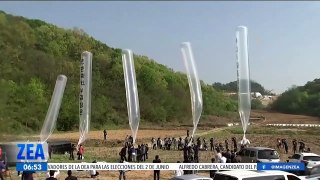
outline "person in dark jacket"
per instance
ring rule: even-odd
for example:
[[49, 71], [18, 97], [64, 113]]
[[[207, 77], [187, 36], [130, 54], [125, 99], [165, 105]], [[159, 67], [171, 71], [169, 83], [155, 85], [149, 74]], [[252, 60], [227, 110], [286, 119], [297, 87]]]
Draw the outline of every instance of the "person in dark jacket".
[[[126, 180], [126, 175], [125, 174], [126, 170], [119, 170], [119, 180]], [[120, 159], [120, 163], [125, 163], [124, 159]]]
[[134, 149], [132, 145], [129, 145], [128, 152], [128, 162], [132, 162], [133, 160], [133, 153]]
[[33, 175], [35, 172], [33, 171], [23, 171], [22, 173], [21, 180], [34, 180]]
[[70, 148], [69, 152], [70, 150], [69, 154], [70, 152], [70, 157], [69, 158], [70, 160], [74, 160], [75, 159], [74, 156], [74, 151], [76, 151], [76, 149], [75, 144], [72, 144]]
[[[154, 180], [160, 180], [160, 170], [154, 170]], [[156, 154], [154, 161], [153, 159], [153, 163], [161, 163], [161, 161], [158, 154], [157, 156]]]
[[286, 154], [288, 154], [288, 145], [286, 139], [284, 139], [283, 143]]
[[304, 152], [305, 148], [305, 143], [301, 141], [299, 143], [299, 153]]
[[187, 161], [188, 157], [188, 148], [186, 144], [183, 149], [184, 159], [184, 161]]
[[235, 152], [231, 150], [231, 163], [236, 163], [237, 162], [235, 156], [236, 158], [236, 156]]
[[73, 176], [72, 175], [72, 171], [70, 170], [68, 170], [67, 175], [68, 173], [68, 177], [64, 179], [67, 180], [78, 180], [77, 177]]
[[199, 149], [200, 149], [198, 145], [195, 145], [193, 149], [194, 149], [194, 163], [199, 163]]
[[52, 147], [52, 145], [50, 144], [48, 144], [48, 151], [49, 157], [51, 160], [51, 155], [53, 150]]
[[136, 147], [137, 157], [137, 162], [141, 162], [142, 158], [142, 154], [141, 147], [139, 144], [137, 149]]
[[3, 176], [6, 170], [6, 166], [3, 160], [0, 160], [0, 180], [4, 180], [4, 176]]
[[104, 138], [104, 142], [108, 141], [107, 140], [107, 133], [106, 129], [104, 129], [103, 134]]
[[[210, 176], [212, 178], [213, 178], [215, 174], [217, 171], [218, 170], [209, 170]], [[211, 161], [213, 163], [215, 163], [215, 158], [212, 158]]]
[[226, 150], [230, 148], [229, 147], [228, 139], [226, 139], [225, 142], [225, 148]]
[[127, 160], [126, 156], [127, 152], [127, 148], [128, 147], [124, 146], [119, 153], [120, 157], [120, 159], [124, 159], [126, 162]]
[[297, 140], [295, 138], [292, 142], [293, 146], [293, 153], [295, 154], [297, 151]]
[[[192, 174], [192, 170], [183, 170], [184, 173], [182, 174]], [[185, 163], [192, 163], [190, 159], [186, 159], [182, 162]]]
[[214, 151], [214, 142], [213, 138], [210, 138], [210, 151]]
[[238, 151], [236, 138], [234, 137], [232, 138], [233, 146], [233, 151], [236, 152]]
[[231, 159], [233, 159], [231, 157], [232, 155], [229, 149], [228, 148], [226, 154], [225, 152], [225, 156], [227, 159], [227, 163], [231, 163]]
[[50, 173], [50, 177], [48, 178], [45, 179], [47, 180], [56, 180], [58, 179], [54, 177], [55, 171], [54, 170], [50, 170], [49, 175]]

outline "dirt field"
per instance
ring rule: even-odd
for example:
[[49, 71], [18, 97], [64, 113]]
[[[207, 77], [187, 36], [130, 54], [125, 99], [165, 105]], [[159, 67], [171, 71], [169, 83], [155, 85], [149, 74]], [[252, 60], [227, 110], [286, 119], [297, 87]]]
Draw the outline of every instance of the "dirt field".
[[[287, 160], [288, 156], [292, 154], [292, 146], [291, 142], [294, 138], [305, 141], [307, 147], [310, 147], [313, 152], [320, 154], [320, 128], [290, 128], [286, 127], [282, 128], [270, 128], [262, 126], [263, 124], [272, 123], [295, 123], [320, 124], [319, 118], [306, 116], [282, 114], [280, 113], [273, 113], [262, 111], [254, 111], [252, 114], [253, 117], [266, 117], [255, 121], [257, 125], [249, 127], [249, 133], [247, 137], [251, 142], [251, 146], [260, 146], [276, 148], [276, 138], [285, 138], [288, 140], [289, 148], [289, 154], [285, 154], [283, 150], [278, 150], [281, 156], [281, 160], [283, 161]], [[121, 142], [126, 136], [131, 134], [131, 130], [108, 130], [108, 143], [102, 143], [103, 134], [102, 131], [91, 131], [89, 134], [89, 139], [84, 143], [85, 149], [85, 159], [82, 161], [91, 162], [95, 159], [99, 161], [112, 162], [118, 162], [118, 154], [121, 148], [122, 144]], [[208, 141], [213, 136], [216, 142], [222, 142], [227, 138], [229, 139], [234, 136], [239, 140], [242, 138], [242, 132], [241, 127], [233, 127], [229, 128], [225, 127], [218, 128], [206, 127], [206, 130], [197, 130], [197, 136], [205, 137]], [[137, 141], [139, 143], [146, 143], [150, 144], [151, 137], [162, 137], [160, 138], [186, 136], [186, 129], [177, 129], [138, 130]], [[162, 162], [177, 162], [178, 160], [182, 161], [183, 155], [181, 151], [152, 150], [150, 147], [148, 163], [152, 161], [155, 155], [159, 155]], [[79, 132], [70, 132], [66, 133], [56, 133], [51, 136], [49, 141], [58, 141], [62, 140], [67, 141], [77, 142], [79, 136]], [[153, 171], [131, 171], [127, 173], [127, 179], [131, 180], [132, 179], [153, 179]], [[119, 172], [113, 171], [100, 171], [101, 176], [95, 179], [108, 180], [118, 179]], [[200, 151], [200, 162], [209, 162], [214, 155], [214, 153], [209, 151]], [[51, 162], [80, 162], [78, 161], [68, 161], [68, 155], [58, 155], [54, 154]], [[85, 171], [75, 171], [74, 174], [80, 179], [89, 179], [89, 173]], [[174, 171], [161, 171], [161, 179], [168, 179], [174, 176]], [[38, 173], [34, 176], [36, 180], [44, 179], [44, 173]], [[66, 172], [62, 171], [58, 179], [64, 179], [66, 176]], [[19, 179], [14, 170], [10, 179]], [[208, 176], [208, 172], [201, 172], [201, 174]], [[39, 136], [32, 136], [36, 139]]]
[[[166, 137], [181, 136], [186, 134], [186, 130], [139, 130], [137, 134], [137, 139], [151, 139], [153, 136], [154, 138], [159, 137], [163, 138]], [[110, 140], [123, 140], [125, 139], [127, 135], [131, 135], [131, 130], [127, 129], [128, 130], [108, 130], [107, 133], [108, 133], [107, 138]], [[79, 138], [79, 132], [69, 132], [71, 133], [54, 134], [49, 138], [54, 139], [65, 139], [67, 136], [68, 140], [78, 140]], [[88, 137], [89, 135], [90, 139], [95, 140], [103, 139], [103, 132], [101, 131], [90, 131]]]
[[[281, 154], [281, 160], [284, 161], [292, 154], [292, 149], [291, 140], [294, 138], [298, 138], [298, 140], [303, 140], [306, 144], [306, 146], [311, 148], [313, 152], [320, 153], [320, 136], [308, 135], [308, 131], [304, 129], [290, 129], [291, 128], [282, 129], [278, 128], [274, 134], [247, 134], [247, 138], [251, 141], [251, 146], [261, 146], [275, 148], [276, 144], [275, 143], [278, 137], [287, 139], [289, 143], [289, 154], [285, 154], [282, 149], [277, 151]], [[121, 144], [112, 145], [108, 144], [102, 144], [97, 147], [91, 146], [85, 146], [85, 158], [82, 162], [90, 162], [94, 159], [100, 161], [113, 162], [117, 162], [119, 152], [121, 148]], [[242, 134], [233, 134], [234, 129], [226, 128], [217, 128], [210, 131], [198, 133], [198, 136], [209, 138], [214, 137], [216, 142], [222, 142], [227, 138], [235, 136], [238, 140], [242, 138]], [[169, 151], [163, 150], [149, 150], [149, 158], [146, 162], [151, 162], [155, 155], [159, 155], [162, 162], [176, 162], [183, 159], [182, 151], [173, 150]], [[153, 171], [131, 171], [127, 173], [127, 179], [132, 179], [136, 180], [141, 179], [153, 179]], [[100, 171], [101, 176], [96, 179], [105, 180], [113, 180], [118, 179], [119, 172], [113, 171]], [[211, 158], [215, 155], [214, 152], [208, 151], [200, 151], [200, 162], [209, 162]], [[80, 162], [78, 161], [68, 161], [68, 155], [59, 155], [53, 154], [53, 162]], [[179, 132], [172, 130], [162, 130], [155, 135], [163, 134], [164, 135], [169, 134], [173, 135], [177, 134], [179, 136], [185, 134], [185, 131]], [[75, 171], [74, 174], [80, 179], [90, 179], [88, 171]], [[161, 179], [168, 179], [174, 176], [174, 171], [161, 171]], [[141, 137], [149, 138], [149, 133], [155, 134], [152, 130], [144, 130], [140, 131]], [[117, 137], [110, 134], [112, 133], [125, 132], [128, 130], [119, 130], [117, 131], [109, 131], [110, 135], [110, 139]], [[37, 173], [34, 179], [44, 179], [44, 173]], [[66, 171], [61, 171], [60, 179], [63, 180], [66, 176]], [[13, 174], [11, 179], [18, 179], [17, 174]], [[67, 137], [76, 136], [76, 134], [69, 133]], [[208, 175], [208, 172], [202, 172], [203, 175]], [[61, 138], [59, 134], [58, 136], [53, 136], [56, 138]], [[259, 133], [263, 133], [263, 127]], [[268, 133], [269, 130], [264, 131]], [[292, 133], [287, 133], [292, 131]]]
[[260, 111], [253, 111], [252, 114], [252, 116], [261, 116], [265, 117], [266, 120], [263, 122], [264, 124], [273, 123], [292, 124], [320, 124], [320, 118], [316, 117], [307, 116], [301, 115], [297, 115], [278, 113], [274, 112]]

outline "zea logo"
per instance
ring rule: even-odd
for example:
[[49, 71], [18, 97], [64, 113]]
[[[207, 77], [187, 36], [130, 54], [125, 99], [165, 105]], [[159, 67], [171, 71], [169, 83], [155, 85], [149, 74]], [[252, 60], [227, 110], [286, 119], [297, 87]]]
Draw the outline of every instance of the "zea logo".
[[17, 160], [45, 160], [45, 155], [44, 151], [43, 146], [42, 144], [17, 144], [19, 151], [17, 155]]

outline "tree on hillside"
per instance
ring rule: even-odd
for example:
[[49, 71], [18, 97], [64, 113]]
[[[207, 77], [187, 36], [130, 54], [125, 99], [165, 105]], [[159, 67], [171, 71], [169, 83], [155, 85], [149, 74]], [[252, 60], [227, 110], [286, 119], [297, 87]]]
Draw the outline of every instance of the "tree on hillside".
[[[83, 51], [89, 51], [93, 52], [92, 93], [92, 118], [91, 127], [99, 129], [105, 126], [123, 126], [128, 127], [127, 110], [125, 88], [121, 55], [121, 49], [113, 48], [91, 37], [80, 28], [64, 29], [40, 20], [29, 19], [13, 16], [0, 11], [0, 92], [1, 96], [0, 103], [0, 122], [11, 122], [5, 130], [0, 128], [0, 132], [7, 132], [17, 129], [24, 131], [38, 131], [42, 126], [54, 87], [56, 78], [60, 74], [65, 74], [68, 79], [57, 124], [57, 129], [65, 131], [78, 128], [79, 120], [79, 80], [80, 56]], [[190, 94], [186, 74], [174, 71], [164, 65], [159, 64], [145, 56], [134, 55], [141, 114], [141, 124], [148, 122], [159, 123], [189, 120], [191, 116]], [[203, 93], [204, 106], [203, 115], [221, 115], [236, 112], [237, 105], [236, 101], [218, 91], [211, 86], [201, 82]]]
[[[215, 89], [228, 92], [238, 92], [238, 83], [237, 81], [233, 81], [225, 84], [223, 84], [219, 82], [213, 83], [213, 85], [212, 85]], [[259, 92], [263, 95], [275, 95], [270, 90], [266, 90], [262, 85], [252, 80], [251, 81], [251, 92]]]
[[278, 97], [276, 101], [271, 104], [271, 109], [277, 111], [286, 113], [297, 114], [302, 114], [316, 116], [320, 116], [320, 79], [315, 79], [315, 80], [308, 82], [303, 86], [294, 86], [289, 89], [283, 93]]

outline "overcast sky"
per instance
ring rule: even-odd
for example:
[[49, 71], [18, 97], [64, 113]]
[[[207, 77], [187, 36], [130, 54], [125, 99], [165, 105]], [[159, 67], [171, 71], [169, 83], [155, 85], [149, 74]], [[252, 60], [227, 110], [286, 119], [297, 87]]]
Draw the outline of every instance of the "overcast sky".
[[320, 2], [313, 1], [309, 2], [278, 2], [274, 1], [264, 2], [257, 2], [243, 1], [231, 2], [223, 1], [219, 2], [209, 1], [202, 2], [188, 1], [173, 2], [169, 1], [145, 2], [140, 1], [134, 2], [111, 2], [106, 1], [92, 2], [64, 2], [60, 1], [56, 2], [49, 1], [35, 2], [6, 2], [0, 1], [0, 9], [11, 14], [44, 20], [61, 27], [68, 28], [78, 27], [84, 29], [88, 34], [112, 47], [132, 49], [134, 53], [148, 56], [158, 62], [176, 70], [185, 72], [180, 49], [180, 43], [186, 41], [191, 42], [200, 78], [207, 83], [220, 82], [225, 83], [236, 80], [235, 30], [238, 25], [248, 26], [249, 52], [251, 79], [260, 83], [267, 89], [280, 93], [293, 85], [303, 85], [307, 82], [319, 77], [320, 67], [320, 35]]

